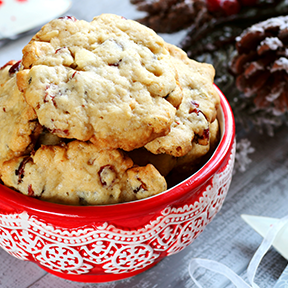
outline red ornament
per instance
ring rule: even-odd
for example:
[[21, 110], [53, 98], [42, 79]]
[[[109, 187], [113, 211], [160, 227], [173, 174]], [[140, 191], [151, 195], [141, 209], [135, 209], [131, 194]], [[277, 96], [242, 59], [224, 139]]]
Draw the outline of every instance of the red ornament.
[[226, 16], [236, 14], [240, 11], [241, 4], [237, 1], [239, 0], [206, 0], [207, 6], [209, 11], [212, 12], [216, 12], [220, 11], [224, 12]]

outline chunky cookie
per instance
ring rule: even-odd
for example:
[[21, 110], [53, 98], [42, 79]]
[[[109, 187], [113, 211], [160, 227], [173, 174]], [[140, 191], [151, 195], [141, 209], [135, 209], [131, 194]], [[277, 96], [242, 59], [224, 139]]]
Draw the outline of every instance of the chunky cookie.
[[2, 180], [6, 186], [12, 187], [26, 195], [36, 197], [45, 200], [60, 203], [78, 205], [108, 204], [140, 199], [162, 192], [167, 188], [165, 179], [160, 174], [151, 164], [144, 167], [134, 167], [131, 159], [123, 154], [119, 149], [113, 149], [99, 150], [91, 143], [74, 140], [68, 144], [56, 145], [43, 145], [36, 152], [29, 156], [17, 157], [5, 162], [2, 169]]
[[171, 58], [163, 39], [150, 29], [134, 21], [125, 19], [115, 15], [105, 14], [94, 18], [90, 23], [70, 17], [66, 17], [52, 21], [43, 27], [23, 50], [23, 65], [24, 69], [17, 74], [18, 87], [22, 91], [28, 104], [35, 109], [40, 123], [59, 137], [70, 138], [86, 141], [90, 140], [101, 149], [121, 148], [127, 151], [141, 147], [156, 138], [168, 134], [175, 117], [176, 110], [173, 105], [177, 105], [181, 102], [182, 94], [177, 81], [177, 73], [171, 62]]
[[162, 177], [152, 164], [148, 164], [143, 167], [135, 167], [128, 169], [126, 174], [124, 176], [122, 182], [125, 188], [121, 191], [120, 198], [121, 202], [126, 202], [130, 201], [143, 199], [157, 194], [166, 190], [167, 189], [167, 185], [164, 177]]
[[176, 185], [199, 170], [211, 156], [215, 150], [219, 142], [220, 136], [220, 126], [216, 118], [212, 123], [209, 124], [209, 142], [205, 145], [201, 145], [194, 140], [193, 139], [192, 145], [192, 149], [184, 156], [176, 158], [176, 162], [171, 172], [166, 179], [169, 187]]
[[214, 73], [214, 68], [208, 64], [199, 63], [188, 58], [185, 52], [173, 45], [167, 44], [171, 56], [171, 60], [177, 71], [179, 76], [179, 80], [183, 95], [183, 99], [176, 112], [175, 119], [171, 127], [171, 131], [168, 135], [162, 136], [157, 138], [145, 145], [145, 148], [155, 154], [165, 153], [177, 157], [185, 156], [192, 148], [192, 140], [196, 139], [198, 144], [203, 145], [207, 145], [209, 140], [209, 124], [215, 120], [218, 106], [219, 106], [219, 96], [213, 85]]
[[16, 83], [16, 77], [15, 75], [20, 68], [21, 64], [20, 61], [10, 61], [0, 69], [0, 169], [3, 162], [17, 156], [29, 153], [31, 150], [41, 130], [34, 109], [27, 105], [23, 96], [23, 93], [19, 92]]
[[193, 170], [195, 166], [199, 164], [205, 155], [208, 155], [208, 152], [213, 152], [216, 147], [219, 141], [219, 124], [217, 119], [216, 119], [211, 123], [209, 125], [209, 140], [207, 144], [203, 145], [199, 144], [195, 139], [192, 143], [192, 148], [187, 154], [182, 157], [177, 158], [177, 161], [174, 167], [177, 169], [186, 170]]

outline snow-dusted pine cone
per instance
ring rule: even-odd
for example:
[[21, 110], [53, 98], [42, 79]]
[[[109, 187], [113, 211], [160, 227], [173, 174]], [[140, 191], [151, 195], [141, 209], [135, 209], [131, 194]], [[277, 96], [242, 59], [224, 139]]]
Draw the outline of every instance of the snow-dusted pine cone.
[[147, 12], [147, 16], [141, 19], [136, 19], [141, 23], [151, 28], [159, 33], [172, 33], [186, 28], [193, 23], [203, 23], [209, 20], [212, 16], [208, 12], [206, 2], [206, 0], [148, 0], [130, 0], [131, 3], [137, 5], [137, 10]]
[[[254, 18], [258, 22], [256, 19], [262, 16], [266, 19], [269, 14], [274, 11], [277, 13], [277, 6], [280, 2], [284, 2], [287, 0], [130, 0], [131, 4], [136, 5], [138, 11], [142, 11], [147, 13], [146, 17], [136, 20], [159, 33], [173, 33], [185, 29], [189, 27], [191, 34], [198, 34], [198, 30], [205, 30], [205, 26], [210, 26], [215, 27], [215, 24], [233, 21], [243, 22], [246, 23], [247, 18]], [[270, 12], [266, 13], [266, 18], [262, 12], [268, 6], [270, 6]]]
[[236, 84], [238, 89], [244, 93], [246, 97], [253, 97], [256, 108], [272, 110], [274, 114], [278, 115], [282, 114], [288, 110], [288, 16], [279, 16], [256, 24], [245, 30], [236, 40], [236, 46], [238, 53], [233, 60], [231, 64], [231, 68], [236, 77]]

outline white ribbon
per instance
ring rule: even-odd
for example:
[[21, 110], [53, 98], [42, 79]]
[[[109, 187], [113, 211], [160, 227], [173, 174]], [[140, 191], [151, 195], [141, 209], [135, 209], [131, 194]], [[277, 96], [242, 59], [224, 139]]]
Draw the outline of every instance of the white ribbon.
[[213, 260], [195, 258], [190, 261], [189, 266], [189, 272], [190, 276], [198, 288], [202, 288], [199, 282], [195, 279], [193, 275], [196, 270], [201, 267], [209, 270], [213, 272], [221, 274], [227, 278], [238, 288], [260, 288], [254, 281], [255, 276], [259, 265], [262, 259], [272, 245], [275, 238], [280, 231], [288, 222], [288, 215], [279, 220], [269, 228], [267, 234], [263, 240], [261, 244], [256, 251], [249, 264], [247, 270], [247, 275], [250, 285], [246, 283], [243, 279], [228, 267], [216, 261], [211, 261]]

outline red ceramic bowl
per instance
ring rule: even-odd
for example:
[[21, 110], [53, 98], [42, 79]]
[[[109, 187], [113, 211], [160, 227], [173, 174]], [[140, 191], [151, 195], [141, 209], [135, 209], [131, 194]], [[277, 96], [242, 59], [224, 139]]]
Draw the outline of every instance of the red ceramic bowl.
[[178, 185], [162, 193], [152, 197], [134, 202], [104, 206], [77, 207], [50, 203], [25, 196], [1, 185], [0, 190], [0, 246], [10, 254], [20, 259], [32, 261], [36, 263], [45, 270], [60, 277], [70, 280], [82, 282], [103, 282], [123, 279], [137, 274], [153, 266], [165, 257], [180, 251], [189, 245], [203, 230], [221, 208], [230, 184], [235, 156], [235, 131], [233, 115], [230, 106], [222, 93], [218, 90], [221, 100], [221, 107], [218, 114], [222, 135], [219, 145], [209, 160], [200, 170]]

